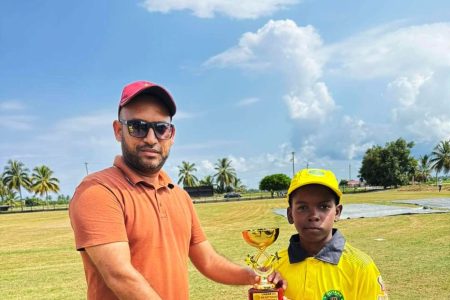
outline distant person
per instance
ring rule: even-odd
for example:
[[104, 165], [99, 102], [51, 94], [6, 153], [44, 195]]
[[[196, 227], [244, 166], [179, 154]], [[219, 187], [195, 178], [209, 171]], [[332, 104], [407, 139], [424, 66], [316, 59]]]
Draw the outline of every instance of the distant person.
[[366, 254], [350, 245], [339, 231], [333, 228], [333, 223], [339, 220], [342, 210], [340, 202], [342, 195], [335, 176], [331, 171], [318, 169], [304, 169], [297, 173], [292, 180], [288, 192], [288, 201], [287, 216], [290, 224], [294, 224], [297, 232], [291, 237], [288, 248], [278, 252], [279, 259], [276, 268], [288, 283], [285, 293], [286, 297], [293, 300], [309, 299], [360, 300], [383, 300], [388, 298], [380, 273], [372, 259]]
[[441, 192], [442, 186], [442, 179], [439, 179], [438, 184], [438, 188], [439, 192]]
[[[84, 266], [88, 288], [87, 299], [159, 299], [171, 300], [189, 299], [188, 279], [188, 259], [205, 276], [215, 281], [226, 284], [252, 285], [259, 281], [257, 274], [248, 267], [242, 267], [227, 260], [215, 251], [207, 240], [189, 196], [183, 189], [176, 185], [162, 169], [174, 142], [175, 128], [171, 121], [176, 112], [176, 105], [170, 94], [162, 87], [150, 82], [138, 81], [125, 86], [119, 104], [118, 119], [112, 123], [116, 140], [121, 143], [122, 155], [115, 158], [113, 167], [86, 176], [77, 188], [70, 204], [69, 213], [75, 237], [76, 249], [80, 251]], [[277, 275], [272, 274], [270, 278], [273, 283], [286, 285]]]

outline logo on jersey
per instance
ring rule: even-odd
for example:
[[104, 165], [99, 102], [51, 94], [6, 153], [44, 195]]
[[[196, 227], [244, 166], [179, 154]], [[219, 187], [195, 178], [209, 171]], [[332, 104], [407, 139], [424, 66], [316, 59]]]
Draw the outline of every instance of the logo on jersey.
[[322, 300], [344, 300], [344, 297], [341, 292], [340, 292], [336, 290], [329, 290], [331, 291], [327, 291], [323, 296]]

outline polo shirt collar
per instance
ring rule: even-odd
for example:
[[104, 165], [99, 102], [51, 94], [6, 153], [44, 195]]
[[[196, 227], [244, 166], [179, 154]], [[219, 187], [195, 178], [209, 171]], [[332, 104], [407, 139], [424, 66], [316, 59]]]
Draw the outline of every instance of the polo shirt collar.
[[[127, 166], [124, 161], [123, 156], [119, 155], [115, 157], [113, 166], [121, 170], [125, 177], [132, 185], [136, 185], [139, 183], [149, 186], [154, 186], [147, 182], [145, 178]], [[173, 188], [174, 186], [170, 177], [161, 169], [158, 176], [160, 187], [166, 187]], [[159, 187], [154, 187], [157, 188]]]
[[[341, 233], [337, 229], [333, 229], [332, 234], [332, 238], [314, 257], [315, 259], [323, 261], [328, 263], [337, 265], [338, 264], [344, 248], [345, 243], [345, 239]], [[294, 234], [296, 235], [291, 236], [288, 251], [289, 260], [291, 264], [300, 262], [304, 260], [309, 257], [306, 251], [301, 247], [300, 242], [300, 238], [298, 234]]]

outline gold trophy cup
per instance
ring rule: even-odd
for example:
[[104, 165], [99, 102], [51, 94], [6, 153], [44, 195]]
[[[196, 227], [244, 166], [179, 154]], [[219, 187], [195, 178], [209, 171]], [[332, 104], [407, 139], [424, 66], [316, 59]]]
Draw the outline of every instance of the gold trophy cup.
[[252, 229], [243, 231], [242, 234], [245, 241], [250, 245], [258, 249], [258, 252], [252, 256], [248, 255], [246, 259], [246, 263], [261, 277], [260, 283], [253, 286], [253, 288], [249, 289], [248, 298], [250, 300], [283, 300], [283, 288], [276, 288], [274, 284], [268, 282], [267, 277], [270, 274], [274, 271], [274, 262], [278, 259], [278, 255], [270, 255], [265, 252], [266, 248], [275, 242], [279, 234], [279, 228], [265, 228], [263, 229]]

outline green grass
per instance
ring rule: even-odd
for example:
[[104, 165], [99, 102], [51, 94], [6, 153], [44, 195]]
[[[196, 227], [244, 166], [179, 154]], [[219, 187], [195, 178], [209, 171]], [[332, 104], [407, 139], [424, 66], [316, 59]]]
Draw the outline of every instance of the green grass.
[[[391, 299], [448, 299], [450, 290], [450, 213], [426, 215], [411, 215], [390, 217], [344, 220], [337, 223], [337, 227], [343, 232], [349, 242], [372, 256], [381, 271]], [[74, 249], [74, 244], [67, 211], [49, 211], [23, 214], [0, 214], [0, 299], [85, 299], [86, 289], [83, 268], [79, 254]], [[235, 262], [242, 264], [246, 254], [255, 251], [242, 240], [241, 231], [248, 228], [276, 226], [280, 228], [280, 238], [268, 251], [272, 252], [286, 246], [289, 238], [296, 230], [283, 218], [272, 213], [272, 209], [286, 207], [283, 199], [271, 199], [223, 203], [197, 204], [196, 208], [207, 236], [217, 251]], [[190, 265], [191, 299], [246, 299], [247, 287], [231, 287], [212, 282], [205, 278]], [[349, 203], [375, 203], [384, 204], [396, 199], [413, 199], [443, 197], [450, 197], [450, 192], [416, 192], [391, 190], [384, 192], [380, 192], [344, 195], [344, 206]]]

